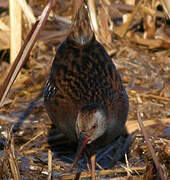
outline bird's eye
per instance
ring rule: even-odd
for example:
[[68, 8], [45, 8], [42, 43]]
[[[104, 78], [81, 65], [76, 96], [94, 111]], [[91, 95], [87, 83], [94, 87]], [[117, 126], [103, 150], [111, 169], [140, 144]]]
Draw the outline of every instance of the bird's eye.
[[93, 124], [92, 129], [96, 129], [97, 125], [95, 122], [94, 125]]

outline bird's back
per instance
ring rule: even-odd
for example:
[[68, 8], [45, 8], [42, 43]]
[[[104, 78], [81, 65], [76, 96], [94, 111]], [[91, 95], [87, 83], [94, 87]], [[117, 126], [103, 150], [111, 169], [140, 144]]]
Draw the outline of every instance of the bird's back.
[[[76, 132], [75, 123], [82, 108], [86, 106], [92, 107], [91, 104], [97, 104], [98, 107], [102, 107], [106, 115], [107, 126], [106, 138], [110, 140], [110, 135], [119, 135], [120, 129], [122, 129], [126, 120], [128, 111], [128, 97], [122, 84], [120, 76], [116, 68], [111, 59], [101, 44], [97, 42], [91, 27], [88, 12], [87, 2], [84, 0], [75, 17], [70, 32], [66, 38], [58, 48], [52, 66], [50, 75], [45, 87], [44, 94], [44, 102], [48, 113], [54, 124], [67, 136], [72, 140], [76, 140]], [[88, 119], [84, 120], [88, 122]]]

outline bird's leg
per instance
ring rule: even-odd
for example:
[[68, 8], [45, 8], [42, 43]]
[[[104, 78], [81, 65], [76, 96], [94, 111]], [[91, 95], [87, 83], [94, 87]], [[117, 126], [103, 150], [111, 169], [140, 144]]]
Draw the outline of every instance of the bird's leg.
[[70, 169], [68, 169], [63, 172], [68, 172], [72, 170], [77, 164], [79, 160], [81, 155], [82, 155], [84, 148], [85, 150], [86, 145], [88, 142], [88, 137], [87, 137], [82, 133], [81, 133], [79, 138], [79, 142], [77, 150], [76, 156], [73, 163], [72, 164], [69, 168]]
[[89, 172], [91, 168], [90, 167], [89, 162], [88, 158], [89, 160], [89, 153], [87, 149], [85, 149], [84, 154], [84, 159], [85, 159], [88, 170]]
[[95, 171], [96, 167], [95, 169], [96, 165], [96, 153], [92, 154], [90, 158], [91, 164], [91, 172], [92, 180], [95, 180]]

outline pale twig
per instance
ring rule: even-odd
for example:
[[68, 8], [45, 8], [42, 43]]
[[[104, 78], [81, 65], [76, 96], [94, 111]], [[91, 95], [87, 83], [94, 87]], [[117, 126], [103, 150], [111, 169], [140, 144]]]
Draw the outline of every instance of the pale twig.
[[39, 132], [36, 136], [35, 136], [23, 145], [20, 147], [20, 151], [22, 151], [24, 148], [26, 146], [32, 142], [44, 133], [44, 131]]
[[132, 170], [130, 168], [127, 156], [127, 154], [125, 154], [125, 159], [126, 165], [127, 169], [126, 167], [128, 176], [130, 176], [132, 172]]
[[48, 180], [51, 180], [52, 178], [52, 153], [50, 149], [48, 151]]
[[8, 133], [8, 142], [6, 152], [7, 153], [9, 162], [11, 169], [12, 174], [14, 179], [16, 180], [20, 180], [21, 178], [21, 177], [20, 173], [17, 159], [15, 154], [14, 143], [14, 139], [11, 135], [11, 129]]
[[60, 21], [66, 24], [71, 24], [72, 22], [73, 21], [69, 19], [58, 15], [55, 15], [56, 20], [59, 21]]
[[[97, 172], [98, 176], [105, 176], [119, 174], [123, 173], [124, 175], [126, 172], [127, 171], [123, 168], [118, 168], [120, 169], [116, 169], [100, 170], [101, 171]], [[63, 175], [59, 178], [63, 180], [72, 179], [76, 179], [74, 178], [78, 175], [76, 173], [72, 173], [72, 174], [67, 175]], [[146, 167], [131, 167], [132, 172], [138, 171], [140, 172], [144, 172], [146, 171]], [[80, 178], [86, 178], [91, 177], [91, 172], [81, 172], [79, 179]]]
[[151, 94], [145, 94], [147, 95], [142, 95], [144, 96], [153, 98], [164, 101], [170, 102], [170, 98], [159, 96]]

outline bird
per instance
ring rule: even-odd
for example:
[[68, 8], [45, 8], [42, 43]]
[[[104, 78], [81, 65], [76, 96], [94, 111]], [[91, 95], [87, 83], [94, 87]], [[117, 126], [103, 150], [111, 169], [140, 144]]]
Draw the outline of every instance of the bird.
[[124, 129], [128, 114], [129, 108], [129, 103], [128, 96], [122, 82], [121, 77], [112, 60], [102, 45], [102, 44], [97, 41], [90, 23], [89, 10], [87, 0], [82, 0], [80, 7], [77, 12], [72, 23], [70, 30], [66, 38], [60, 44], [57, 48], [55, 57], [54, 57], [50, 72], [44, 88], [44, 104], [50, 119], [56, 126], [69, 140], [78, 144], [76, 156], [71, 166], [70, 170], [75, 167], [83, 152], [89, 144], [92, 149], [90, 155], [92, 179], [95, 180], [95, 173], [96, 149], [109, 144], [113, 142], [116, 137], [120, 136], [120, 135]]

